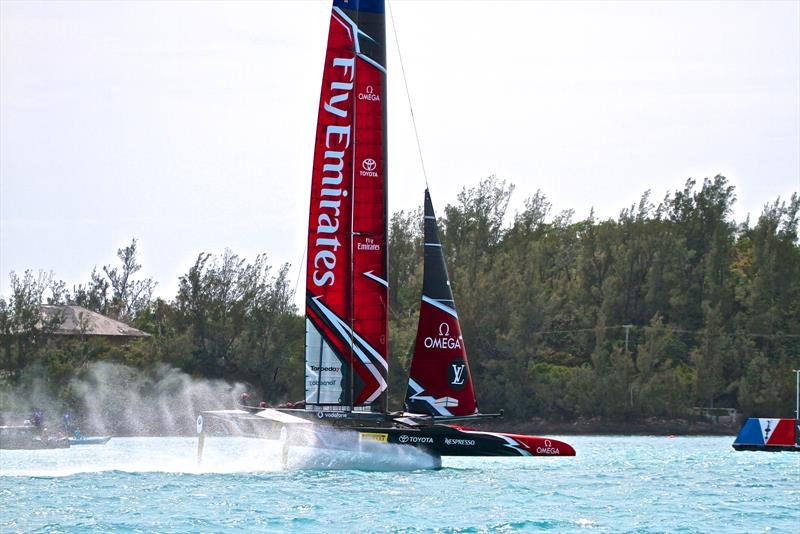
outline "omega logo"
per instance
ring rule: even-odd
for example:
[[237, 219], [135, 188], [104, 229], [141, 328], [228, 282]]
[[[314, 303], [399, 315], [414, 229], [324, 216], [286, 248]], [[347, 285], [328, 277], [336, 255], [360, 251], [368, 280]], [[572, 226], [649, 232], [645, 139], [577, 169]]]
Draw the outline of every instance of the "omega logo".
[[365, 89], [365, 93], [358, 93], [358, 100], [366, 100], [371, 101], [380, 102], [380, 95], [376, 94], [372, 85], [368, 85]]
[[424, 348], [449, 349], [462, 349], [460, 338], [454, 338], [450, 336], [450, 327], [447, 322], [443, 322], [439, 325], [437, 337], [426, 337], [423, 341]]

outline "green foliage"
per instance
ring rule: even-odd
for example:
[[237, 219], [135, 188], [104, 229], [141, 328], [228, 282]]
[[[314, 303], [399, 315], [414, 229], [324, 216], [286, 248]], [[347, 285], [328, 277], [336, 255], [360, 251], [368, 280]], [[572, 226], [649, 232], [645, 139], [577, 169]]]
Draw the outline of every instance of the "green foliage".
[[[736, 194], [723, 175], [698, 183], [690, 178], [682, 190], [668, 194], [656, 207], [647, 191], [636, 205], [622, 210], [618, 219], [599, 221], [592, 215], [576, 223], [570, 210], [551, 216], [551, 206], [540, 191], [526, 202], [508, 225], [506, 209], [514, 187], [493, 177], [461, 192], [456, 205], [447, 206], [438, 221], [481, 409], [488, 412], [504, 407], [510, 417], [524, 418], [536, 415], [550, 418], [601, 417], [624, 420], [645, 417], [680, 417], [690, 415], [692, 406], [719, 406], [741, 408], [748, 414], [791, 404], [793, 390], [791, 369], [800, 366], [800, 250], [798, 243], [798, 196], [766, 206], [755, 227], [737, 225], [730, 219]], [[403, 279], [419, 279], [422, 265], [411, 275], [407, 252], [418, 246], [417, 220], [393, 219], [392, 249], [402, 250]], [[417, 293], [404, 286], [393, 301], [393, 310], [416, 308]], [[412, 341], [415, 321], [392, 321], [391, 336]], [[623, 325], [630, 325], [627, 351]], [[397, 268], [390, 254], [390, 270]]]
[[[457, 203], [440, 210], [440, 231], [481, 410], [488, 413], [503, 408], [509, 417], [521, 420], [535, 416], [552, 418], [601, 417], [611, 420], [689, 416], [693, 406], [736, 407], [748, 415], [791, 416], [794, 388], [792, 369], [800, 368], [800, 245], [798, 241], [799, 195], [766, 205], [754, 226], [731, 220], [734, 189], [722, 175], [699, 184], [694, 179], [655, 206], [648, 191], [615, 219], [599, 220], [593, 214], [576, 222], [571, 210], [555, 214], [541, 191], [524, 201], [522, 212], [510, 215], [508, 209], [514, 186], [492, 177], [460, 192]], [[203, 252], [181, 280], [174, 299], [152, 299], [153, 280], [138, 278], [137, 241], [118, 251], [119, 265], [93, 269], [88, 282], [69, 290], [45, 273], [12, 274], [9, 300], [0, 299], [0, 402], [7, 406], [11, 388], [51, 392], [51, 397], [69, 407], [78, 401], [73, 382], [97, 361], [149, 373], [172, 366], [195, 376], [244, 382], [264, 400], [278, 402], [303, 398], [304, 320], [293, 304], [294, 296], [287, 283], [288, 265], [273, 271], [262, 254], [250, 262], [227, 250], [220, 257]], [[422, 275], [421, 210], [394, 214], [389, 224], [390, 409], [401, 408], [417, 325]], [[151, 334], [149, 338], [122, 345], [95, 339], [71, 339], [51, 335], [58, 321], [41, 322], [40, 304], [76, 304], [119, 318]]]
[[207, 254], [200, 254], [189, 272], [180, 278], [178, 294], [170, 317], [176, 335], [183, 340], [184, 350], [189, 349], [190, 353], [176, 354], [183, 369], [201, 376], [246, 381], [256, 385], [269, 400], [288, 400], [290, 395], [299, 399], [302, 378], [303, 322], [296, 313], [287, 279], [288, 265], [282, 266], [277, 275], [273, 277], [265, 255], [259, 255], [252, 264], [227, 249], [220, 259]]

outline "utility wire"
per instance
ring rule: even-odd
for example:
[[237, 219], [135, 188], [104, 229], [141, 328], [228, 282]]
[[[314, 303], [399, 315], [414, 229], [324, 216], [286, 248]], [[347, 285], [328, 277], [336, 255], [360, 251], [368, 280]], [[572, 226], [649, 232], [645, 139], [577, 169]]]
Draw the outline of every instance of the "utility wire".
[[404, 84], [411, 116], [415, 136], [426, 189], [428, 188], [428, 181], [417, 127], [410, 93], [400, 47], [399, 40], [391, 5], [391, 2], [387, 0], [387, 4], [389, 8], [389, 12], [393, 30]]
[[295, 298], [296, 298], [299, 282], [303, 268], [302, 266], [305, 259], [306, 254], [308, 245], [307, 240], [304, 247], [302, 256], [299, 264], [298, 265], [298, 272], [295, 284], [294, 290]]
[[[626, 325], [613, 325], [608, 326], [589, 328], [549, 330], [545, 331], [534, 331], [533, 334], [554, 334], [567, 333], [590, 332], [598, 330], [624, 329]], [[733, 333], [723, 332], [720, 334], [733, 338], [737, 337], [764, 338], [770, 339], [779, 338], [800, 338], [800, 334], [775, 334], [753, 333]], [[632, 328], [642, 328], [646, 330], [652, 330], [665, 331], [685, 334], [698, 335], [704, 334], [705, 330], [689, 330], [665, 327], [641, 326]]]

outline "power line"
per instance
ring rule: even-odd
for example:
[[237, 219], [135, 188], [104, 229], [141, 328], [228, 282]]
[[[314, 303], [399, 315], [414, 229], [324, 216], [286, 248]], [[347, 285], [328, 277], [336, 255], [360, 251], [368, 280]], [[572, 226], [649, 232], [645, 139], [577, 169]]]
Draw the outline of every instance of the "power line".
[[391, 3], [387, 1], [388, 7], [396, 44], [399, 61], [401, 68], [402, 76], [405, 87], [410, 113], [418, 150], [421, 166], [426, 188], [428, 188], [428, 181], [417, 127], [413, 109], [411, 97], [401, 52], [398, 35], [396, 28], [392, 10]]
[[[600, 326], [588, 328], [566, 329], [538, 331], [532, 333], [536, 335], [589, 332], [601, 330], [625, 329], [626, 332], [632, 328], [641, 328], [647, 330], [654, 330], [693, 335], [702, 335], [707, 332], [704, 330], [690, 330], [668, 327], [639, 326], [633, 325], [613, 325], [609, 326]], [[779, 338], [800, 338], [800, 334], [784, 334], [782, 333], [774, 334], [739, 332], [735, 333], [723, 332], [720, 334], [726, 336], [734, 338], [739, 337], [762, 338], [770, 339]]]

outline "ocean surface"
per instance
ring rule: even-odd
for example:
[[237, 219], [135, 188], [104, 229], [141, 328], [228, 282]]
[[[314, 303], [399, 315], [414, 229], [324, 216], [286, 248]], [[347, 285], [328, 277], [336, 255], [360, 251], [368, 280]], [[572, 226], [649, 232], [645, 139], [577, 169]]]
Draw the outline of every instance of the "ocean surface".
[[246, 438], [207, 437], [202, 463], [198, 466], [196, 438], [114, 438], [105, 445], [75, 446], [69, 449], [30, 451], [0, 450], [0, 532], [348, 532], [733, 532], [800, 533], [800, 453], [734, 452], [731, 437], [555, 437], [569, 442], [578, 450], [575, 458], [444, 458], [442, 469], [434, 469], [431, 459], [406, 447], [390, 446], [382, 453], [341, 452], [322, 453], [302, 448], [292, 449], [285, 469], [276, 443]]

